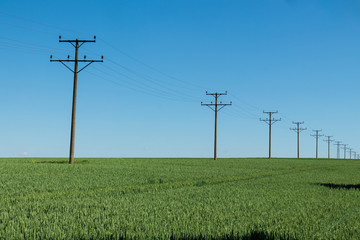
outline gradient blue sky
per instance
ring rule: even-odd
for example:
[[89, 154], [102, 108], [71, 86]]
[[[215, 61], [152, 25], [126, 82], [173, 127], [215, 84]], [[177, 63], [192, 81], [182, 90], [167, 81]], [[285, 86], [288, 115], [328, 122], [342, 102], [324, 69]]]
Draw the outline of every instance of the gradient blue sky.
[[[0, 5], [0, 36], [1, 80], [0, 157], [30, 156], [35, 157], [68, 157], [69, 146], [73, 74], [60, 63], [49, 63], [50, 53], [57, 59], [75, 55], [72, 45], [58, 42], [58, 34], [65, 39], [91, 39], [95, 34], [98, 42], [87, 44], [80, 48], [80, 56], [86, 54], [88, 58], [98, 58], [104, 54], [104, 63], [94, 64], [79, 74], [75, 157], [211, 157], [213, 153], [213, 136], [214, 114], [209, 108], [199, 106], [201, 101], [207, 102], [212, 100], [204, 91], [228, 91], [229, 95], [221, 97], [223, 102], [233, 101], [233, 106], [220, 110], [218, 122], [218, 157], [266, 157], [268, 149], [268, 126], [258, 119], [265, 116], [261, 110], [278, 110], [282, 121], [273, 125], [273, 157], [296, 157], [296, 134], [289, 130], [292, 121], [304, 121], [308, 130], [301, 134], [301, 157], [315, 156], [315, 139], [309, 135], [312, 129], [318, 129], [360, 152], [359, 135], [360, 130], [358, 105], [359, 101], [360, 57], [360, 2], [355, 0], [257, 0], [231, 1], [195, 0], [161, 1], [29, 1], [1, 0]], [[327, 144], [321, 140], [319, 147], [320, 157], [327, 157]], [[332, 145], [332, 156], [336, 156], [336, 148]]]

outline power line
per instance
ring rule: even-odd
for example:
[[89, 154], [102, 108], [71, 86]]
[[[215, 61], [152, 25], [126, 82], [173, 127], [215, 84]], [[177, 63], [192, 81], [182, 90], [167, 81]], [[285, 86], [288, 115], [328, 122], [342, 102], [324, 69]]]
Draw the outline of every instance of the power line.
[[[226, 106], [228, 106], [232, 105], [232, 101], [228, 104], [223, 104], [222, 102], [218, 103], [218, 97], [222, 96], [223, 95], [227, 95], [227, 91], [224, 93], [217, 93], [219, 92], [214, 93], [210, 93], [206, 92], [206, 95], [210, 95], [214, 97], [215, 99], [215, 103], [213, 103], [203, 104], [201, 101], [201, 106], [206, 106], [208, 107], [215, 112], [215, 123], [214, 140], [214, 160], [217, 160], [217, 112], [219, 111]], [[220, 108], [217, 107], [220, 106]]]
[[318, 133], [323, 130], [312, 130], [317, 133], [315, 135], [311, 134], [309, 135], [315, 137], [316, 139], [316, 159], [318, 159], [318, 141], [319, 137], [324, 136]]
[[266, 122], [269, 126], [269, 158], [271, 158], [271, 128], [272, 124], [273, 124], [278, 121], [281, 121], [281, 118], [279, 119], [272, 118], [272, 114], [274, 114], [278, 113], [278, 111], [274, 111], [274, 112], [269, 111], [269, 112], [264, 111], [262, 112], [269, 115], [269, 118], [263, 119], [260, 118], [260, 121], [262, 121]]
[[[86, 72], [96, 77], [96, 79], [101, 80], [103, 80], [109, 82], [118, 86], [124, 87], [129, 89], [135, 92], [139, 92], [147, 95], [155, 97], [172, 101], [179, 101], [183, 102], [185, 101], [183, 99], [179, 99], [170, 97], [166, 95], [161, 94], [155, 91], [150, 91], [146, 88], [138, 85], [131, 85], [130, 81], [128, 81], [125, 79], [123, 77], [121, 82], [113, 80], [109, 78], [104, 77], [103, 74], [99, 75], [90, 71]], [[110, 76], [110, 77], [118, 79], [118, 77], [116, 77], [110, 74], [106, 73], [106, 75]], [[186, 103], [190, 101], [186, 101], [185, 99]]]
[[145, 79], [145, 80], [154, 84], [158, 86], [171, 92], [171, 94], [175, 94], [174, 93], [188, 98], [192, 98], [195, 102], [196, 99], [192, 96], [190, 95], [172, 88], [151, 77], [138, 72], [122, 65], [110, 59], [109, 61], [114, 64], [131, 73], [138, 77]]
[[[50, 61], [53, 62], [59, 62], [61, 63], [67, 68], [74, 73], [73, 99], [72, 106], [72, 114], [71, 129], [70, 146], [70, 150], [69, 163], [72, 164], [74, 163], [74, 159], [75, 131], [75, 124], [76, 106], [77, 84], [77, 74], [83, 70], [91, 64], [95, 62], [103, 62], [103, 56], [101, 60], [87, 60], [85, 55], [83, 60], [79, 60], [78, 57], [78, 51], [81, 46], [86, 43], [92, 42], [95, 43], [95, 41], [96, 37], [94, 35], [94, 40], [78, 40], [80, 39], [72, 40], [62, 40], [60, 35], [59, 38], [59, 42], [63, 42], [70, 43], [71, 45], [75, 47], [75, 58], [74, 60], [70, 59], [69, 55], [68, 58], [64, 60], [53, 60], [51, 55], [50, 57]], [[66, 63], [69, 62], [74, 62], [74, 70], [72, 70]], [[78, 63], [82, 62], [87, 64], [79, 70], [78, 69]]]
[[3, 42], [0, 41], [0, 47], [1, 45], [3, 49], [11, 51], [11, 52], [15, 50], [15, 51], [19, 51], [25, 53], [29, 53], [39, 55], [39, 54], [44, 55], [48, 55], [48, 51], [45, 51], [47, 50], [37, 48], [24, 46], [16, 44]]
[[[149, 83], [151, 83], [158, 86], [158, 90], [163, 92], [168, 91], [166, 94], [172, 95], [176, 94], [180, 96], [184, 99], [185, 98], [190, 99], [194, 102], [198, 100], [194, 96], [187, 93], [182, 92], [184, 91], [179, 91], [178, 88], [182, 88], [190, 90], [194, 90], [194, 88], [187, 87], [176, 85], [172, 82], [164, 82], [158, 79], [128, 67], [121, 64], [110, 58], [109, 59], [107, 58], [109, 62], [118, 67], [137, 77], [138, 78], [142, 79]], [[128, 78], [131, 78], [127, 75], [116, 70], [112, 69], [110, 70]], [[97, 54], [96, 52], [89, 50], [89, 51], [95, 53], [93, 54]], [[136, 80], [132, 78], [133, 82], [134, 81], [137, 81]], [[183, 81], [181, 82], [185, 83], [187, 82]], [[110, 67], [106, 67], [108, 68], [110, 69]], [[153, 88], [155, 87], [150, 87]]]
[[52, 47], [39, 44], [32, 43], [18, 40], [7, 37], [1, 36], [0, 34], [0, 39], [5, 39], [3, 40], [14, 42], [18, 44], [20, 45], [18, 46], [25, 45], [25, 46], [28, 45], [41, 49], [48, 50], [50, 49], [51, 50], [63, 51], [67, 51], [66, 50], [58, 48], [54, 48]]
[[39, 30], [34, 29], [21, 26], [20, 26], [13, 24], [6, 23], [2, 22], [0, 22], [0, 24], [5, 25], [12, 27], [23, 29], [29, 31], [41, 33], [49, 35], [53, 35], [51, 36], [55, 35], [52, 33]]
[[45, 47], [43, 46], [29, 43], [21, 42], [22, 41], [11, 40], [7, 38], [4, 38], [0, 36], [0, 39], [4, 39], [5, 40], [0, 40], [0, 45], [6, 47], [14, 49], [19, 49], [29, 51], [29, 50], [37, 54], [45, 54], [45, 52], [48, 56], [48, 50], [56, 50], [58, 51], [59, 49]]
[[245, 105], [252, 109], [253, 110], [257, 111], [261, 111], [261, 109], [253, 105], [248, 103], [242, 99], [237, 96], [233, 94], [229, 93], [229, 97], [230, 96], [234, 98], [240, 102], [241, 102]]
[[[112, 44], [101, 38], [97, 39], [101, 41], [105, 44], [109, 46], [130, 59], [146, 67], [151, 70], [171, 79], [183, 84], [190, 85], [197, 88], [198, 90], [203, 89], [203, 86], [190, 82], [182, 80], [164, 72], [138, 59], [125, 52]], [[82, 32], [71, 30], [73, 29], [68, 29], [40, 22], [30, 19], [14, 15], [4, 12], [0, 11], [0, 14], [24, 21], [26, 22], [30, 22], [34, 24], [53, 29], [57, 29], [63, 31], [80, 34], [89, 34], [87, 33]], [[5, 24], [10, 25], [14, 27], [21, 28], [32, 31], [39, 32], [51, 35], [53, 35], [53, 33], [46, 32], [33, 29], [22, 26], [18, 26], [5, 23], [2, 24]]]
[[[162, 96], [167, 99], [176, 100], [174, 97], [175, 94], [172, 95], [168, 92], [162, 89], [157, 88], [146, 83], [143, 83], [131, 77], [126, 74], [119, 72], [107, 66], [104, 66], [104, 67], [117, 74], [122, 76], [122, 82], [126, 81], [127, 83], [128, 84], [144, 90], [145, 92], [150, 90], [152, 92]], [[109, 76], [113, 78], [119, 78], [119, 77], [109, 73], [108, 71], [104, 71], [95, 67], [93, 68], [101, 73], [101, 75], [105, 75]], [[180, 101], [188, 101], [188, 99], [184, 97], [180, 98], [183, 99]]]
[[234, 104], [233, 106], [234, 106], [233, 110], [246, 115], [249, 116], [249, 117], [254, 119], [258, 119], [259, 116], [253, 113], [238, 105]]
[[0, 14], [3, 15], [4, 15], [17, 19], [27, 22], [30, 22], [39, 25], [49, 28], [56, 29], [63, 31], [79, 34], [85, 34], [82, 32], [80, 32], [69, 29], [64, 28], [52, 25], [46, 24], [42, 22], [35, 21], [31, 19], [26, 18], [14, 15], [1, 11], [0, 10]]
[[[167, 82], [165, 86], [163, 82], [162, 82], [155, 78], [145, 75], [144, 74], [130, 68], [119, 63], [114, 60], [106, 58], [110, 61], [109, 62], [124, 70], [128, 71], [130, 73], [154, 83], [155, 84], [165, 89], [167, 89], [171, 91], [173, 96], [174, 92], [180, 95], [183, 95], [183, 99], [185, 97], [190, 99], [194, 99], [194, 97], [188, 94], [185, 94], [182, 92], [171, 89], [171, 87], [176, 88], [180, 87], [177, 85], [169, 86], [169, 87], [166, 85], [172, 85], [172, 83]], [[235, 107], [230, 111], [234, 111], [239, 114], [248, 116], [249, 120], [251, 118], [258, 118], [258, 116], [253, 113], [245, 108], [244, 109], [244, 105], [241, 106], [233, 105]], [[259, 109], [252, 105], [247, 103], [242, 100], [239, 101], [242, 101], [245, 105], [253, 107], [251, 108], [253, 109]], [[192, 84], [188, 82], [184, 81], [181, 80], [182, 83]], [[184, 88], [194, 90], [194, 88], [186, 87]], [[143, 62], [139, 60], [141, 64], [145, 63]], [[125, 75], [122, 73], [116, 72], [122, 75]], [[242, 115], [241, 118], [245, 118]], [[236, 96], [231, 94], [231, 96]], [[122, 50], [116, 49], [120, 51]], [[132, 58], [134, 57], [128, 56]], [[117, 70], [113, 70], [111, 71], [115, 71]], [[238, 99], [240, 98], [235, 97]]]
[[172, 79], [180, 83], [191, 85], [199, 89], [203, 89], [203, 87], [197, 84], [182, 80], [178, 78], [172, 76], [150, 65], [128, 54], [121, 50], [115, 46], [109, 43], [103, 39], [101, 38], [99, 38], [102, 42], [116, 50], [123, 55], [144, 66], [166, 77], [170, 79]]
[[[13, 41], [17, 43], [14, 43], [0, 42], [0, 46], [2, 44], [6, 46], [11, 48], [25, 51], [30, 53], [43, 54], [48, 54], [48, 51], [45, 49], [59, 50], [63, 50], [61, 49], [52, 48], [50, 47], [21, 41], [19, 41], [12, 39], [0, 36], [0, 38]], [[169, 88], [168, 87], [154, 81], [151, 82], [155, 84], [163, 87], [174, 93], [174, 92], [181, 93]], [[192, 98], [193, 103], [196, 99], [193, 96], [187, 95], [185, 97]], [[30, 46], [26, 46], [18, 44], [16, 44], [18, 43], [32, 45]], [[129, 70], [131, 73], [131, 69], [127, 68], [124, 66], [122, 66], [123, 68]], [[171, 94], [167, 92], [165, 93], [162, 89], [161, 91], [166, 94]], [[132, 71], [133, 74], [137, 73], [134, 71]], [[150, 88], [154, 87], [148, 86], [146, 87]], [[136, 75], [140, 76], [140, 73]], [[130, 77], [126, 76], [124, 76], [128, 78]], [[117, 72], [120, 74], [122, 73]], [[146, 78], [149, 79], [150, 77]], [[32, 30], [34, 29], [29, 29]], [[37, 47], [32, 47], [35, 46]]]
[[[230, 112], [224, 112], [224, 114], [229, 116], [241, 119], [254, 119], [254, 118], [246, 116], [246, 115], [236, 112], [235, 112], [231, 110], [228, 111]], [[233, 104], [232, 106], [234, 106]]]
[[[172, 95], [177, 94], [182, 97], [182, 102], [185, 98], [187, 102], [195, 102], [196, 99], [192, 96], [188, 94], [182, 94], [178, 91], [172, 89], [160, 83], [153, 81], [149, 82], [166, 89], [170, 91], [165, 91], [162, 89], [138, 81], [138, 80], [131, 77], [108, 66], [103, 66], [114, 72], [126, 78], [131, 80], [130, 85], [137, 84], [139, 88], [143, 88], [145, 90], [140, 92], [147, 93], [150, 88], [152, 92], [157, 91], [161, 94], [168, 95], [164, 98], [175, 101], [181, 101], [178, 99], [174, 99], [169, 96]], [[5, 43], [7, 47], [31, 53], [42, 54], [49, 54], [47, 49], [54, 50], [59, 50], [64, 51], [66, 50], [51, 47], [43, 45], [36, 44], [28, 42], [19, 41], [1, 36], [0, 38], [7, 39], [16, 42], [16, 43]], [[251, 112], [242, 107], [233, 105], [236, 107], [230, 110], [235, 112], [242, 118], [254, 119], [258, 117]], [[149, 81], [150, 76], [146, 76], [118, 63], [113, 60], [108, 60], [112, 63], [117, 66], [134, 74], [139, 77], [144, 78]], [[114, 78], [118, 78], [117, 77], [95, 67], [94, 69], [101, 72], [101, 75], [105, 74]], [[114, 83], [116, 82], [99, 76], [94, 73], [90, 72], [89, 73], [102, 79], [110, 82]], [[125, 86], [135, 91], [139, 91], [138, 90], [130, 86]], [[159, 97], [159, 95], [149, 94], [148, 95]], [[25, 44], [25, 46], [21, 45], [17, 44], [18, 43]], [[95, 53], [90, 50], [87, 51]], [[31, 45], [27, 47], [26, 45]]]
[[300, 125], [305, 123], [303, 122], [293, 122], [291, 123], [296, 124], [296, 128], [290, 128], [290, 130], [292, 130], [296, 132], [297, 132], [297, 157], [299, 160], [299, 145], [300, 147], [299, 141], [300, 139], [299, 138], [300, 132], [305, 130], [308, 128], [301, 128]]

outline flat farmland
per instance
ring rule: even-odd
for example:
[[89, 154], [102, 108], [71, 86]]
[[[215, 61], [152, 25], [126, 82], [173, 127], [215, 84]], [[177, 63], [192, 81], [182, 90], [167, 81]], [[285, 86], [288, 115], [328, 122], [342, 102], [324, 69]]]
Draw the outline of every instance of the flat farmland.
[[73, 165], [67, 164], [67, 159], [45, 158], [6, 159], [0, 160], [0, 239], [360, 239], [360, 160], [314, 159], [221, 159], [215, 161], [210, 159], [186, 158], [106, 159], [78, 158]]

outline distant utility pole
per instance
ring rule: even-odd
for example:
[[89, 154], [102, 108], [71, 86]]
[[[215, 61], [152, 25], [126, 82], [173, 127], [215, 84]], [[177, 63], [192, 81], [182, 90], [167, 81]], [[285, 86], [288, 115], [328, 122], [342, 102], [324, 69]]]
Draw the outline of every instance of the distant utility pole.
[[350, 148], [348, 149], [349, 153], [349, 157], [351, 160], [352, 156], [352, 149]]
[[341, 144], [343, 145], [344, 153], [344, 159], [346, 159], [346, 150], [347, 152], [346, 147], [348, 144]]
[[[222, 96], [223, 95], [227, 95], [227, 91], [224, 92], [226, 93], [217, 93], [219, 92], [213, 93], [208, 93], [206, 90], [206, 95], [210, 95], [214, 97], [215, 99], [215, 103], [212, 102], [207, 104], [203, 104], [201, 101], [201, 106], [207, 106], [212, 110], [215, 112], [215, 121], [214, 140], [214, 160], [217, 160], [217, 112], [219, 111], [226, 106], [228, 106], [232, 105], [232, 102], [231, 102], [227, 104], [221, 103], [223, 102], [218, 103], [218, 97]], [[218, 107], [219, 105], [219, 109]]]
[[290, 130], [292, 130], [296, 132], [297, 132], [297, 157], [299, 160], [299, 136], [300, 132], [307, 129], [308, 128], [300, 128], [300, 124], [304, 124], [304, 122], [293, 122], [293, 124], [296, 124], [296, 128], [290, 128]]
[[269, 114], [269, 118], [263, 119], [260, 118], [260, 121], [262, 121], [266, 122], [269, 126], [269, 158], [271, 158], [271, 128], [272, 124], [273, 124], [278, 121], [281, 121], [281, 117], [280, 119], [276, 119], [272, 118], [272, 114], [275, 114], [279, 112], [277, 111], [273, 112], [269, 111], [270, 112], [263, 111], [263, 113], [268, 114]]
[[[78, 51], [81, 46], [85, 43], [91, 42], [95, 42], [96, 38], [94, 35], [94, 40], [78, 40], [80, 39], [72, 40], [62, 40], [60, 35], [59, 38], [59, 42], [63, 42], [70, 43], [74, 48], [75, 46], [75, 59], [70, 59], [70, 57], [68, 54], [68, 58], [64, 60], [53, 60], [51, 54], [50, 58], [50, 62], [59, 62], [61, 63], [72, 72], [74, 73], [73, 97], [72, 108], [71, 132], [70, 145], [70, 150], [69, 163], [72, 164], [74, 163], [74, 159], [75, 131], [75, 124], [76, 106], [77, 84], [77, 74], [83, 70], [91, 64], [95, 62], [103, 62], [103, 56], [101, 60], [86, 60], [86, 56], [85, 55], [83, 60], [79, 60], [78, 57]], [[79, 70], [78, 69], [78, 63], [80, 62], [87, 63], [86, 65]], [[71, 68], [66, 64], [64, 63], [68, 63], [70, 62], [74, 62], [74, 70]]]
[[356, 151], [353, 151], [354, 157], [354, 159], [356, 159], [357, 153]]
[[337, 146], [337, 159], [340, 159], [340, 149], [341, 141], [335, 141], [335, 144], [333, 144]]
[[333, 141], [335, 141], [330, 138], [333, 136], [324, 136], [328, 139], [327, 140], [323, 140], [328, 143], [328, 158], [330, 158], [330, 143]]
[[324, 135], [320, 135], [319, 132], [323, 130], [312, 130], [317, 133], [315, 135], [311, 134], [309, 135], [315, 137], [316, 139], [316, 160], [318, 157], [318, 141], [319, 137], [320, 137]]

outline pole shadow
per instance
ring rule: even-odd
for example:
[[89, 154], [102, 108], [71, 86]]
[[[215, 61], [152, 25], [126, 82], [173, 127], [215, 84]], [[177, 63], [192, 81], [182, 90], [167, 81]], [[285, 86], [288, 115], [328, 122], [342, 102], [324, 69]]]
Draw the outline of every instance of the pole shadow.
[[351, 189], [360, 190], [360, 184], [342, 184], [326, 183], [317, 183], [317, 185], [318, 185], [330, 188], [331, 189], [347, 189], [347, 190]]
[[[43, 160], [41, 161], [36, 161], [33, 163], [42, 164], [69, 164], [69, 161], [67, 160]], [[83, 160], [75, 160], [74, 164], [76, 165], [79, 164], [88, 164], [89, 162], [90, 161], [85, 159]]]
[[263, 231], [259, 231], [255, 230], [245, 235], [230, 234], [216, 237], [206, 236], [199, 234], [201, 235], [195, 236], [171, 236], [170, 239], [173, 240], [296, 240], [295, 238], [280, 236], [274, 233], [267, 233]]

